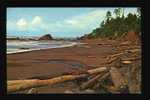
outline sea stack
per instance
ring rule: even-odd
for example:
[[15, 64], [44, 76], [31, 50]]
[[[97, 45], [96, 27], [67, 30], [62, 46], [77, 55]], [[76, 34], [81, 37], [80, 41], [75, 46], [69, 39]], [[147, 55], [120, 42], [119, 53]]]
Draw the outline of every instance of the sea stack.
[[37, 40], [52, 40], [52, 36], [50, 34], [46, 34], [42, 36]]

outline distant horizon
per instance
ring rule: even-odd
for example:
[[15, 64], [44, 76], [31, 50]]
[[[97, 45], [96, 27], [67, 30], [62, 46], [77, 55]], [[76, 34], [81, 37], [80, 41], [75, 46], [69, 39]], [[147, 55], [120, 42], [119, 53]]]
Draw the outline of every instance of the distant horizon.
[[[39, 36], [8, 36], [5, 38], [39, 38], [45, 35], [41, 35]], [[51, 37], [54, 39], [70, 39], [68, 38], [72, 39], [79, 38], [77, 37]]]
[[[94, 29], [100, 26], [100, 24], [105, 18], [107, 10], [112, 12], [112, 17], [114, 17], [114, 15], [113, 10], [118, 7], [104, 7], [98, 8], [94, 7], [84, 8], [34, 8], [12, 7], [8, 7], [7, 10], [7, 37], [11, 36], [22, 37], [38, 37], [47, 34], [51, 34], [53, 38], [75, 38], [80, 37], [86, 34], [89, 34]], [[137, 7], [125, 7], [125, 17], [128, 13], [132, 13], [136, 14], [136, 11]]]

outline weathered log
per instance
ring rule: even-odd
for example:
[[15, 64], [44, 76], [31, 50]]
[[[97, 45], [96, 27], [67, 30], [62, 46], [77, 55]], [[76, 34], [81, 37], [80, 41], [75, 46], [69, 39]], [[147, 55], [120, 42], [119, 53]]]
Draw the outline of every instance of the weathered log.
[[117, 90], [118, 88], [118, 90], [127, 86], [127, 81], [121, 74], [117, 68], [113, 67], [111, 67], [110, 72], [111, 78], [114, 85]]
[[[97, 68], [88, 70], [84, 73], [82, 72], [81, 74], [95, 74], [103, 72], [108, 70], [107, 69], [106, 67], [102, 67], [98, 68], [100, 67]], [[38, 79], [25, 79], [23, 80], [15, 80], [7, 81], [7, 84], [8, 86], [13, 85], [20, 84], [26, 82], [31, 82]]]
[[140, 60], [142, 58], [140, 57], [135, 57], [137, 58], [133, 58], [121, 59], [123, 61], [129, 61]]
[[102, 77], [98, 79], [98, 84], [99, 84], [104, 80], [108, 78], [110, 74], [108, 71], [107, 73], [105, 73]]
[[88, 76], [85, 74], [81, 74], [83, 75], [66, 75], [50, 79], [44, 80], [37, 80], [39, 79], [35, 80], [36, 79], [30, 80], [24, 80], [23, 83], [19, 84], [13, 85], [8, 86], [7, 89], [8, 93], [12, 92], [19, 91], [27, 89], [41, 86], [50, 85], [51, 85], [63, 82], [72, 80], [84, 77]]
[[99, 83], [108, 77], [110, 74], [108, 71], [107, 73], [106, 73], [100, 78], [98, 80]]
[[124, 42], [119, 44], [118, 46], [130, 46], [128, 45], [132, 42], [128, 41], [126, 41]]
[[140, 49], [132, 49], [130, 50], [126, 50], [126, 52], [133, 53], [140, 52], [142, 50]]
[[98, 78], [99, 78], [103, 75], [101, 74], [96, 75], [94, 78], [93, 78], [82, 84], [80, 87], [81, 90], [86, 89], [92, 86], [93, 84], [94, 86], [94, 84]]
[[108, 68], [106, 67], [100, 67], [98, 68], [92, 69], [87, 71], [88, 74], [94, 74], [103, 72], [108, 71]]
[[[126, 50], [122, 52], [116, 54], [110, 55], [106, 58], [108, 61], [107, 63], [111, 63], [119, 57], [117, 56], [120, 56], [125, 53], [127, 52], [132, 53], [139, 52], [141, 50], [139, 49], [133, 49], [129, 50]], [[137, 57], [137, 59], [138, 59], [138, 58]], [[131, 58], [131, 60], [132, 60], [132, 59]]]
[[8, 87], [8, 92], [13, 92], [27, 89], [36, 87], [48, 85], [52, 85], [54, 84], [63, 82], [68, 81], [74, 80], [80, 78], [85, 77], [91, 74], [94, 74], [103, 72], [107, 71], [107, 68], [105, 67], [102, 67], [93, 69], [87, 71], [86, 74], [76, 75], [68, 75], [60, 76], [55, 78], [44, 80], [35, 79], [25, 80], [15, 80], [7, 81]]
[[33, 82], [38, 79], [31, 79], [33, 80], [29, 79], [30, 80], [25, 79], [27, 80], [15, 80], [7, 81], [7, 86], [15, 85], [28, 82]]
[[[118, 53], [120, 54], [113, 56], [115, 57], [110, 57], [109, 59], [107, 58], [108, 59], [106, 63], [104, 64], [110, 64], [114, 62], [119, 59], [120, 59], [120, 55], [124, 54], [122, 53]], [[118, 58], [118, 56], [119, 56], [119, 57]]]
[[107, 60], [111, 60], [113, 58], [121, 55], [125, 53], [123, 52], [115, 54], [112, 55], [109, 55], [107, 58]]
[[93, 89], [95, 89], [99, 87], [101, 82], [109, 76], [111, 74], [108, 72], [106, 73], [101, 77], [99, 78], [97, 83], [93, 86]]
[[84, 83], [80, 86], [80, 89], [83, 89], [81, 90], [86, 89], [92, 86], [96, 83], [96, 82], [101, 83], [99, 82], [106, 78], [109, 74], [108, 72], [106, 73], [98, 74], [98, 75]]

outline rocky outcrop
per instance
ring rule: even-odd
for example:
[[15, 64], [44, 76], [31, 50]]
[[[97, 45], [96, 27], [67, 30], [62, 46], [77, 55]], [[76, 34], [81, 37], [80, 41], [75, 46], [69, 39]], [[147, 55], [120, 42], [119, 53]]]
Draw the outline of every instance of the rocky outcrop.
[[86, 33], [85, 35], [80, 37], [79, 40], [82, 40], [89, 39], [89, 37]]
[[11, 38], [7, 38], [7, 40], [20, 40], [20, 38], [18, 37], [9, 37]]
[[37, 40], [52, 40], [53, 39], [51, 35], [49, 34], [47, 34], [42, 36]]

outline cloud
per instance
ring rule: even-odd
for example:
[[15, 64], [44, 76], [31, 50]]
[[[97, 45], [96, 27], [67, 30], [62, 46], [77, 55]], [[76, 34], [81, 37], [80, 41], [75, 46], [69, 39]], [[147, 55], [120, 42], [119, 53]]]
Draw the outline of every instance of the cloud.
[[22, 18], [18, 20], [16, 24], [17, 26], [20, 31], [23, 31], [27, 29], [28, 25], [27, 21], [23, 18]]
[[62, 32], [64, 29], [68, 29], [64, 31], [68, 32], [72, 31], [70, 30], [78, 32], [80, 31], [85, 32], [89, 31], [98, 26], [99, 26], [101, 20], [102, 21], [104, 19], [106, 11], [104, 10], [94, 10], [88, 13], [84, 13], [79, 15], [73, 16], [71, 17], [58, 22], [51, 24], [47, 25], [49, 26], [49, 29], [53, 28], [57, 30], [57, 31], [61, 30]]
[[103, 16], [104, 16], [106, 11], [102, 10], [94, 10], [88, 13], [84, 13], [79, 15], [73, 16], [70, 17], [63, 20], [57, 21], [56, 22], [44, 21], [42, 17], [37, 15], [38, 16], [34, 16], [31, 20], [27, 22], [28, 21], [24, 18], [19, 19], [16, 23], [17, 25], [17, 29], [15, 30], [24, 31], [33, 31], [35, 32], [39, 30], [43, 30], [45, 32], [61, 32], [59, 33], [68, 32], [72, 32], [70, 31], [78, 32], [82, 31], [84, 33], [86, 31], [92, 30], [94, 28], [99, 25], [101, 19], [102, 20], [103, 20]]
[[[15, 28], [17, 32], [18, 31], [25, 31], [23, 32], [27, 31], [30, 32], [30, 31], [34, 32], [38, 32], [39, 30], [43, 30], [42, 31], [47, 29], [47, 23], [44, 23], [42, 17], [38, 16], [34, 16], [36, 17], [33, 17], [33, 19], [31, 19], [30, 23], [29, 21], [27, 22], [28, 21], [24, 18], [22, 18], [15, 22], [13, 21], [7, 21], [7, 27], [8, 25], [9, 29], [14, 30], [11, 28]], [[12, 24], [16, 23], [15, 24], [15, 25]]]
[[55, 30], [55, 32], [62, 31], [65, 29], [65, 31], [77, 30], [77, 29], [82, 31], [83, 30], [87, 30], [89, 27], [89, 29], [93, 28], [99, 24], [101, 19], [102, 21], [103, 19], [104, 14], [105, 16], [106, 11], [98, 10], [93, 10], [93, 11], [79, 15], [73, 16], [69, 18], [59, 21], [53, 22], [53, 23], [46, 21], [48, 22], [44, 22], [43, 18], [41, 16], [37, 16], [33, 17], [33, 18], [30, 22], [26, 23], [28, 22], [23, 18], [20, 19], [17, 23], [18, 29], [21, 30], [28, 30], [26, 29], [34, 31], [41, 29], [46, 31], [50, 31], [50, 32]]
[[78, 24], [78, 21], [76, 20], [66, 20], [65, 22], [69, 24], [73, 24], [71, 25], [75, 24]]
[[91, 11], [91, 12], [78, 15], [70, 17], [71, 18], [67, 18], [63, 20], [54, 22], [52, 23], [47, 21], [47, 22], [42, 21], [42, 25], [41, 23], [40, 26], [41, 28], [46, 30], [47, 32], [58, 33], [56, 34], [61, 33], [59, 34], [64, 33], [68, 33], [73, 32], [82, 33], [80, 32], [85, 33], [86, 31], [86, 33], [90, 31], [96, 27], [99, 26], [101, 20], [103, 20], [105, 15], [106, 11], [102, 10], [95, 10]]
[[[94, 29], [100, 25], [101, 21], [105, 19], [106, 13], [108, 10], [108, 9], [99, 9], [95, 8], [91, 10], [91, 11], [87, 13], [87, 12], [80, 14], [79, 14], [72, 16], [72, 15], [60, 20], [55, 20], [55, 17], [54, 20], [50, 21], [49, 18], [54, 19], [50, 16], [43, 17], [38, 15], [34, 16], [31, 17], [31, 19], [27, 17], [23, 17], [20, 19], [16, 21], [17, 20], [7, 20], [7, 28], [9, 28], [10, 32], [13, 31], [28, 31], [29, 35], [32, 31], [32, 33], [37, 34], [41, 32], [43, 32], [40, 34], [47, 33], [51, 33], [55, 35], [55, 34], [59, 36], [59, 34], [62, 35], [65, 33], [68, 35], [75, 34], [83, 34], [91, 32]], [[130, 9], [125, 9], [125, 15], [130, 12], [134, 12], [130, 10], [128, 10]], [[113, 9], [109, 9], [109, 11], [113, 12], [112, 13], [113, 18], [114, 16]], [[46, 18], [47, 17], [47, 19], [43, 19]]]
[[102, 20], [104, 16], [105, 12], [106, 11], [98, 10], [94, 10], [94, 11], [84, 14], [72, 17], [72, 18], [66, 20], [65, 22], [68, 22], [66, 23], [71, 22], [68, 24], [71, 24], [75, 26], [73, 27], [85, 28], [85, 27], [98, 21], [99, 22], [98, 20]]
[[48, 22], [44, 22], [43, 18], [40, 16], [37, 16], [33, 17], [33, 18], [29, 24], [29, 28], [28, 29], [32, 31], [37, 32], [40, 30], [43, 31], [47, 31], [48, 27]]
[[35, 16], [32, 21], [31, 24], [33, 25], [37, 25], [42, 23], [42, 18], [39, 16]]

